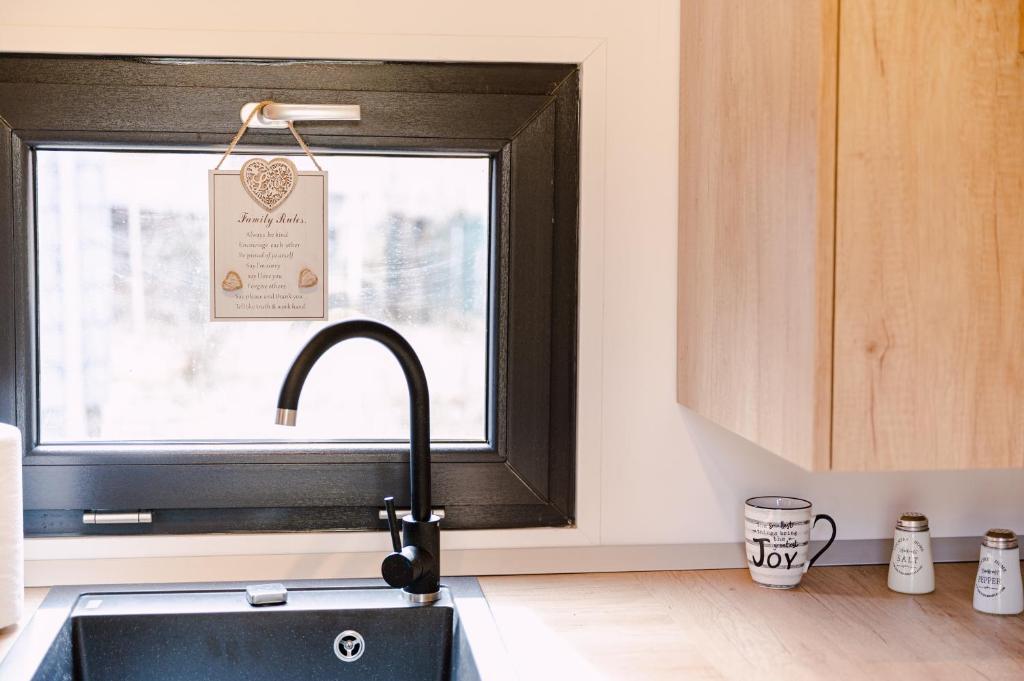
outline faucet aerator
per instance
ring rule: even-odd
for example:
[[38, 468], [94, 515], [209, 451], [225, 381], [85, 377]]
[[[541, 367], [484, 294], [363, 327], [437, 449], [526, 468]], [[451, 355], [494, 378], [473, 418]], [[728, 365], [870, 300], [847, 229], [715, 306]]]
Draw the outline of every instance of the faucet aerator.
[[297, 411], [293, 409], [278, 408], [276, 412], [275, 424], [283, 426], [296, 426], [296, 419]]

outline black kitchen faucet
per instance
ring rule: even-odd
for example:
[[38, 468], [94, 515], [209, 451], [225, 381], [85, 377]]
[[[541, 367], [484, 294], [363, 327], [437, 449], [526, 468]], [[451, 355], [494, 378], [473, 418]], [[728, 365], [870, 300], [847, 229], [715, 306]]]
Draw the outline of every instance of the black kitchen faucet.
[[279, 395], [276, 424], [295, 426], [299, 397], [306, 378], [316, 361], [329, 349], [340, 342], [354, 338], [373, 339], [388, 348], [400, 364], [407, 382], [410, 401], [410, 500], [411, 512], [402, 518], [402, 536], [400, 540], [393, 496], [385, 499], [393, 550], [382, 562], [382, 576], [389, 585], [400, 589], [414, 603], [428, 603], [439, 599], [440, 550], [440, 518], [432, 514], [431, 497], [429, 397], [426, 379], [420, 360], [407, 340], [393, 329], [379, 322], [368, 320], [352, 320], [334, 324], [320, 331], [309, 340], [296, 357], [286, 376]]

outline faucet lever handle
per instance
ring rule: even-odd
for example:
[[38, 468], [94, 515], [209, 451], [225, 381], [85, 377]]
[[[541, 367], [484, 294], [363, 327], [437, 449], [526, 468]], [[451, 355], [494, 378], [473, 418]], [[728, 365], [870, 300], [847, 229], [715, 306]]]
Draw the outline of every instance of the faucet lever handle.
[[399, 533], [397, 516], [395, 508], [394, 497], [390, 496], [384, 498], [387, 515], [387, 520], [392, 542], [393, 552], [398, 553], [402, 551], [402, 544]]

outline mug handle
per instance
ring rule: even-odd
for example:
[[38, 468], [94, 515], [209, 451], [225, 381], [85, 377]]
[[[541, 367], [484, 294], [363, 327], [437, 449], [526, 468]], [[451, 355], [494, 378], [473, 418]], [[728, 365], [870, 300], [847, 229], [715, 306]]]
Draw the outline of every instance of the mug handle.
[[826, 520], [830, 525], [832, 530], [832, 534], [822, 549], [819, 550], [808, 562], [803, 572], [807, 572], [826, 550], [828, 550], [835, 540], [837, 532], [837, 527], [833, 518], [826, 514], [817, 514], [812, 523], [812, 529], [819, 520]]

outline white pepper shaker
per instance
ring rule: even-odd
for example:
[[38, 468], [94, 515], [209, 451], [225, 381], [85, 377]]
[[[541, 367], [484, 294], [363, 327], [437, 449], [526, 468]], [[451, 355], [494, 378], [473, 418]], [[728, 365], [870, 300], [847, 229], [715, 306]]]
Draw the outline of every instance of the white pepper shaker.
[[895, 528], [893, 548], [888, 576], [888, 587], [893, 591], [910, 594], [926, 594], [934, 591], [934, 570], [928, 520], [926, 516], [917, 512], [905, 512], [900, 516]]
[[1002, 529], [990, 529], [982, 540], [973, 600], [974, 608], [985, 613], [1001, 615], [1017, 615], [1024, 611], [1024, 590], [1022, 590], [1022, 580], [1018, 539], [1012, 530]]

